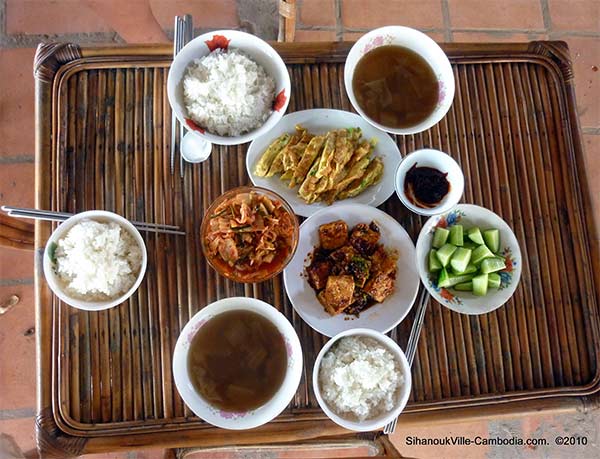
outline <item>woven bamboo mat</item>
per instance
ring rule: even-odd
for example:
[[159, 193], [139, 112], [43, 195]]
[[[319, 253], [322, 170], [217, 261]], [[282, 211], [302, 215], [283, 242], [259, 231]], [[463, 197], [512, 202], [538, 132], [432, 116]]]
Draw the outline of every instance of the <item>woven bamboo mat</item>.
[[[112, 210], [131, 219], [184, 226], [187, 237], [147, 234], [148, 272], [138, 292], [126, 303], [108, 311], [90, 313], [70, 308], [55, 299], [42, 307], [53, 308], [53, 406], [61, 429], [76, 435], [108, 435], [134, 428], [143, 431], [204, 426], [181, 402], [171, 375], [171, 355], [180, 330], [194, 313], [212, 301], [229, 296], [255, 296], [273, 304], [290, 319], [304, 344], [305, 370], [296, 397], [277, 421], [323, 418], [310, 387], [314, 359], [325, 340], [297, 317], [286, 297], [281, 278], [248, 287], [219, 277], [205, 262], [200, 250], [199, 227], [204, 210], [224, 190], [250, 182], [245, 170], [245, 146], [215, 147], [209, 161], [200, 165], [185, 165], [184, 178], [169, 172], [170, 113], [166, 93], [168, 57], [139, 55], [82, 58], [62, 68], [53, 83], [53, 147], [49, 166], [52, 208], [72, 212], [94, 209]], [[448, 115], [437, 125], [422, 134], [397, 138], [402, 154], [424, 147], [438, 148], [451, 154], [463, 166], [466, 182], [463, 201], [484, 206], [501, 215], [514, 230], [523, 252], [522, 280], [513, 298], [501, 309], [482, 316], [459, 315], [430, 301], [413, 369], [413, 389], [408, 411], [483, 405], [497, 401], [520, 401], [558, 395], [582, 395], [597, 390], [599, 347], [597, 290], [585, 217], [590, 212], [578, 174], [581, 159], [576, 120], [572, 119], [574, 99], [566, 90], [570, 67], [532, 45], [530, 52], [499, 46], [474, 50], [454, 48], [450, 55], [456, 80], [456, 98]], [[292, 81], [292, 95], [288, 112], [319, 107], [352, 110], [343, 87], [343, 53], [315, 45], [291, 48], [284, 54]], [[415, 240], [423, 220], [409, 213], [394, 195], [381, 207], [401, 222]], [[404, 347], [412, 321], [412, 313], [391, 335]]]

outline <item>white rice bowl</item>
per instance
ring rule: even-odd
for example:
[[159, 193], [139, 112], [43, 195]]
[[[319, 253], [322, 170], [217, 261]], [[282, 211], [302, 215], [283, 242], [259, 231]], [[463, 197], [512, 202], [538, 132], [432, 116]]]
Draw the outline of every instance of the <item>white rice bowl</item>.
[[74, 297], [89, 300], [101, 300], [112, 299], [125, 293], [133, 286], [139, 274], [142, 262], [142, 252], [137, 242], [129, 232], [116, 222], [108, 222], [104, 223], [87, 219], [81, 221], [70, 228], [64, 237], [58, 239], [54, 253], [56, 274], [64, 286], [65, 292]]
[[321, 393], [324, 401], [339, 415], [348, 419], [362, 421], [373, 418], [390, 411], [397, 405], [400, 390], [404, 383], [404, 377], [399, 364], [392, 352], [373, 338], [365, 336], [347, 336], [342, 338], [324, 355], [320, 365], [318, 380]]
[[184, 102], [188, 115], [197, 125], [211, 133], [223, 136], [238, 136], [262, 126], [272, 113], [272, 106], [275, 96], [275, 80], [267, 74], [264, 68], [238, 50], [216, 50], [206, 56], [192, 61], [187, 67], [183, 81]]

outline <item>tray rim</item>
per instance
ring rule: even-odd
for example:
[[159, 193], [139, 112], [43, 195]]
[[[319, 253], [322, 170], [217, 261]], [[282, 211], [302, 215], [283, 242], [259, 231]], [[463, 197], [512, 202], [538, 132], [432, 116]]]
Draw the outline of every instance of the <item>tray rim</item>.
[[[561, 84], [557, 85], [562, 91], [561, 103], [566, 103], [568, 109], [573, 109], [572, 73], [565, 72], [565, 68], [570, 71], [567, 48], [565, 42], [532, 42], [515, 44], [479, 44], [475, 45], [447, 44], [442, 46], [454, 62], [467, 63], [487, 58], [496, 62], [506, 61], [515, 62], [515, 57], [529, 62], [533, 60], [550, 69], [552, 74]], [[58, 72], [53, 75], [51, 83], [52, 90], [51, 107], [57, 107], [61, 84], [78, 71], [93, 68], [131, 67], [132, 62], [148, 63], [142, 66], [155, 66], [164, 67], [169, 66], [171, 49], [162, 45], [116, 48], [81, 48], [79, 59], [71, 59], [58, 66]], [[125, 423], [87, 424], [71, 423], [65, 415], [60, 402], [56, 363], [58, 348], [57, 335], [53, 333], [57, 327], [59, 311], [51, 295], [52, 326], [38, 337], [38, 355], [44, 344], [41, 339], [50, 331], [52, 346], [50, 367], [52, 387], [50, 399], [53, 418], [62, 431], [70, 435], [84, 437], [91, 432], [96, 436], [120, 435], [123, 428], [131, 431], [130, 423], [137, 424], [136, 430], [147, 430], [159, 424], [163, 430], [177, 430], [205, 431], [212, 428], [201, 420], [173, 423], [173, 428], [168, 428], [169, 422], [129, 421]], [[452, 399], [452, 401], [417, 402], [408, 406], [406, 413], [416, 414], [461, 409], [470, 409], [493, 404], [523, 404], [555, 398], [560, 406], [564, 397], [585, 397], [600, 391], [600, 366], [597, 365], [595, 378], [585, 386], [577, 386], [538, 390], [513, 392], [509, 395], [479, 397], [466, 407], [461, 404], [462, 399], [475, 399], [466, 396]], [[342, 61], [352, 42], [314, 43], [279, 43], [275, 45], [287, 63], [306, 63], [325, 59], [329, 62]], [[590, 192], [585, 175], [580, 174], [583, 161], [579, 126], [577, 117], [569, 113], [568, 119], [564, 120], [567, 148], [578, 170], [570, 170], [575, 187], [579, 185], [582, 208], [589, 208]], [[48, 323], [47, 314], [42, 314], [49, 295], [43, 277], [39, 271], [40, 251], [49, 233], [49, 225], [36, 224], [36, 320], [43, 324]], [[41, 135], [40, 108], [36, 102], [36, 132], [36, 205], [43, 207], [45, 198], [39, 194], [44, 191], [43, 168], [37, 159], [43, 157], [44, 140]], [[325, 420], [325, 415], [315, 408], [297, 410], [283, 414], [273, 423], [286, 424], [290, 421], [307, 420]], [[36, 101], [43, 98], [42, 90], [47, 91], [50, 82], [45, 82], [38, 76], [36, 80]], [[48, 379], [48, 374], [38, 357], [38, 386]], [[594, 229], [594, 223], [589, 215], [578, 217], [580, 226]], [[38, 410], [40, 416], [44, 410], [44, 387], [38, 387]], [[598, 311], [590, 311], [596, 326], [591, 328], [594, 335], [598, 334]], [[59, 141], [54, 135], [58, 110], [52, 110], [52, 139]], [[599, 244], [588, 236], [587, 254]], [[598, 274], [587, 279], [591, 285], [600, 285]], [[597, 310], [599, 293], [596, 288], [596, 297], [589, 295]], [[107, 426], [115, 424], [120, 428], [106, 430], [92, 427]], [[565, 53], [556, 59], [555, 51], [562, 47]], [[596, 355], [600, 349], [596, 335]], [[582, 399], [576, 406], [587, 403]], [[598, 273], [597, 266], [591, 271]], [[324, 56], [328, 50], [332, 55]], [[319, 49], [319, 55], [312, 54]], [[51, 148], [58, 147], [56, 142]]]

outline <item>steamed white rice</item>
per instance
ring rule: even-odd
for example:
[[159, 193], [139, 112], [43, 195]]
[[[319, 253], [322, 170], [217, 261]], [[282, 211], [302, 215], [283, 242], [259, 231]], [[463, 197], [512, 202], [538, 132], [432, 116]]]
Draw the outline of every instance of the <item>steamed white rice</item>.
[[71, 228], [64, 237], [58, 240], [55, 252], [56, 266], [56, 273], [63, 282], [67, 293], [80, 298], [91, 300], [100, 300], [108, 298], [115, 298], [127, 292], [135, 282], [140, 270], [142, 259], [142, 251], [133, 236], [125, 229], [115, 222], [103, 223], [91, 220], [83, 220]]
[[183, 81], [184, 101], [189, 116], [196, 124], [209, 132], [223, 136], [237, 136], [260, 127], [271, 114], [275, 93], [275, 80], [267, 74], [264, 68], [237, 50], [225, 51], [217, 50], [202, 58], [194, 60], [188, 67]]
[[322, 396], [326, 403], [340, 416], [347, 417], [347, 415], [360, 421], [373, 418], [383, 413], [391, 411], [396, 404], [399, 390], [404, 383], [404, 378], [401, 373], [400, 366], [391, 352], [374, 339], [368, 337], [351, 336], [342, 338], [326, 353], [321, 362], [319, 376], [319, 385]]

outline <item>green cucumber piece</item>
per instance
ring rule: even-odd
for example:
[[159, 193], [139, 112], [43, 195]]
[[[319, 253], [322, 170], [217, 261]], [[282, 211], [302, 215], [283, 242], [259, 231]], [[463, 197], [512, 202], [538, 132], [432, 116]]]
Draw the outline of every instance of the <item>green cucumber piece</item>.
[[447, 240], [450, 233], [449, 229], [438, 227], [435, 231], [432, 241], [432, 247], [439, 249], [440, 248], [445, 244]]
[[491, 288], [499, 288], [501, 284], [501, 278], [499, 274], [497, 273], [491, 273], [489, 274], [488, 275], [488, 287]]
[[455, 290], [460, 291], [472, 291], [473, 289], [473, 285], [472, 281], [467, 281], [469, 282], [465, 282], [457, 284], [454, 287]]
[[498, 229], [489, 229], [484, 231], [483, 232], [483, 238], [487, 247], [494, 253], [498, 253], [500, 246], [500, 233]]
[[451, 275], [446, 271], [446, 275], [438, 277], [438, 287], [443, 288], [452, 287], [458, 284], [470, 281], [474, 276], [473, 274], [463, 275]]
[[443, 267], [447, 266], [454, 252], [456, 251], [457, 247], [453, 245], [449, 244], [444, 244], [436, 253], [438, 259]]
[[473, 294], [479, 296], [484, 296], [487, 294], [488, 286], [488, 274], [481, 274], [472, 278], [472, 282], [473, 288]]
[[456, 249], [456, 250], [452, 256], [450, 263], [452, 269], [458, 272], [464, 272], [466, 269], [470, 261], [472, 253], [472, 250], [460, 247]]
[[464, 240], [463, 247], [465, 248], [472, 249], [472, 250], [480, 246], [469, 239], [468, 238], [464, 238]]
[[437, 284], [439, 288], [443, 287], [448, 281], [449, 277], [449, 275], [446, 269], [442, 268], [440, 272], [437, 280]]
[[434, 249], [431, 249], [429, 253], [428, 260], [428, 266], [429, 272], [436, 272], [443, 268], [442, 267], [442, 266], [438, 259], [436, 253], [438, 252]]
[[473, 250], [471, 261], [475, 266], [479, 265], [484, 259], [490, 258], [495, 256], [494, 255], [484, 244]]
[[468, 230], [467, 235], [470, 240], [479, 245], [483, 245], [484, 241], [480, 230], [479, 227], [473, 227]]
[[449, 241], [450, 244], [460, 247], [462, 247], [464, 243], [463, 232], [463, 226], [461, 225], [455, 225], [450, 228]]
[[452, 274], [456, 275], [467, 274], [472, 274], [477, 272], [479, 270], [478, 269], [474, 264], [470, 263], [469, 263], [464, 271], [460, 272], [456, 271], [453, 267], [452, 270]]
[[505, 269], [505, 259], [498, 257], [494, 257], [492, 258], [487, 258], [482, 261], [480, 268], [482, 273], [493, 273]]

